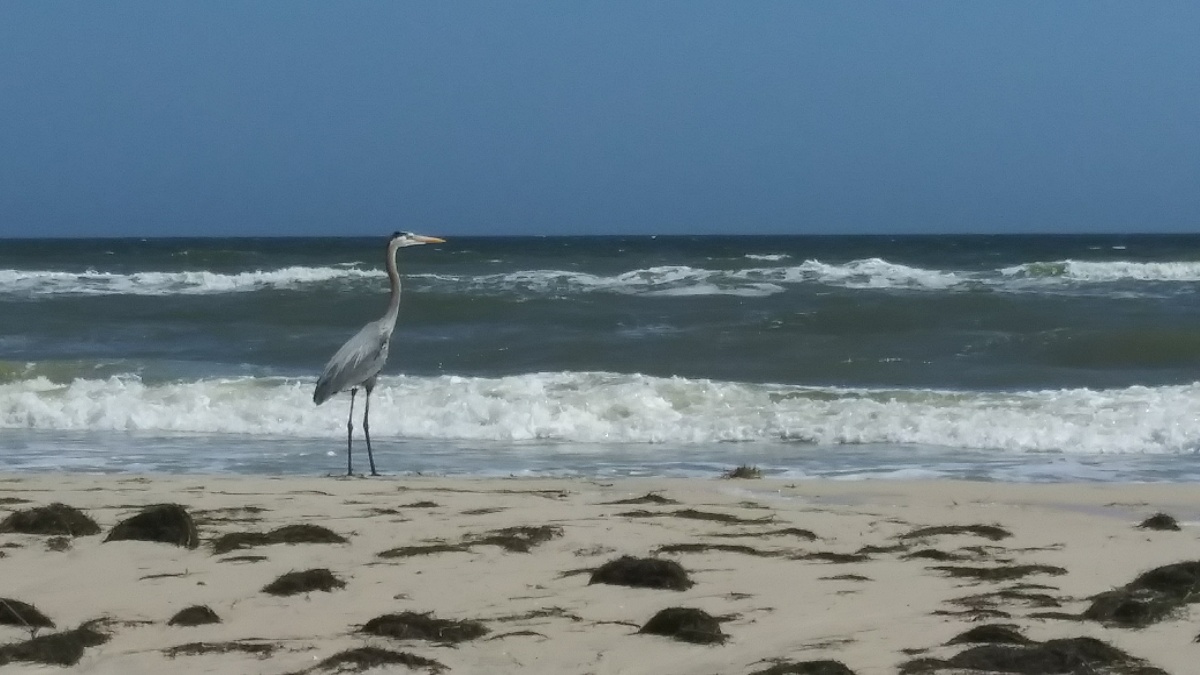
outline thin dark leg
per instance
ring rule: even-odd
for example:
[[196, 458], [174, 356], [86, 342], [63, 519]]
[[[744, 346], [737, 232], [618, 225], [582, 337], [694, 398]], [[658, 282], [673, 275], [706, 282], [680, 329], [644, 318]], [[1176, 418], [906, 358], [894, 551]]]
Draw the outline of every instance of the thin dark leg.
[[350, 407], [347, 424], [347, 476], [352, 475], [352, 457], [351, 453], [353, 424], [352, 425], [354, 401], [357, 392], [357, 388], [351, 388], [351, 398]]
[[367, 387], [365, 391], [364, 408], [363, 428], [366, 440], [371, 476], [378, 476], [373, 459], [369, 430], [369, 399], [371, 391], [371, 387]]

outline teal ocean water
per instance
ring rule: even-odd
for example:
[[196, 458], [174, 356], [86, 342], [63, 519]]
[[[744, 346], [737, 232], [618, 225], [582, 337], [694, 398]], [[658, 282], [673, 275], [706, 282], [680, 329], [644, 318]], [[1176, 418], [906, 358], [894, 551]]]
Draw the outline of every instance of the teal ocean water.
[[[770, 477], [963, 477], [998, 480], [1184, 481], [1200, 479], [1200, 236], [1108, 236], [466, 237], [399, 251], [405, 293], [389, 360], [372, 401], [372, 434], [381, 471], [474, 475], [709, 475], [742, 463], [758, 464]], [[383, 313], [388, 296], [379, 238], [0, 240], [0, 471], [323, 473], [343, 471], [346, 394], [314, 407], [311, 388], [326, 359], [361, 325]]]

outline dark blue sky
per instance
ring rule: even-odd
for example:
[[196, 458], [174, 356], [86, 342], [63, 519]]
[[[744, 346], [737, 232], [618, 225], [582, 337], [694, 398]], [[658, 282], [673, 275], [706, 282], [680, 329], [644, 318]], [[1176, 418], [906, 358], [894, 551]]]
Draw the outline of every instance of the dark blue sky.
[[1200, 226], [1200, 2], [719, 2], [688, 1], [400, 2], [130, 2], [11, 1], [0, 3], [0, 236], [363, 235], [405, 229], [441, 235], [484, 234], [1191, 231]]

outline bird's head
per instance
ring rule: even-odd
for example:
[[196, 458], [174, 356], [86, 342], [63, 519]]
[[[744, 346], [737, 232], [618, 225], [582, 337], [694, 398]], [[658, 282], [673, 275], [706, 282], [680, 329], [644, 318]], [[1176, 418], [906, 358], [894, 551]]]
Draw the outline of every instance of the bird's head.
[[393, 249], [403, 247], [425, 244], [444, 243], [445, 240], [440, 238], [415, 234], [410, 232], [394, 232], [389, 240], [389, 244]]

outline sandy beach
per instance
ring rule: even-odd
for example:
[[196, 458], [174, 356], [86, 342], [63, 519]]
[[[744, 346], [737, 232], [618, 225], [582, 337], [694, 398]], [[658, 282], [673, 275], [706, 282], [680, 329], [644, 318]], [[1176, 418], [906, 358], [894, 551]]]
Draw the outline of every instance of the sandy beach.
[[[616, 480], [384, 478], [377, 479], [23, 474], [0, 476], [0, 518], [57, 502], [80, 510], [98, 524], [99, 534], [77, 536], [0, 532], [0, 598], [29, 604], [55, 625], [34, 630], [15, 621], [0, 626], [0, 660], [6, 672], [47, 672], [47, 666], [18, 660], [20, 642], [84, 627], [91, 639], [74, 665], [53, 667], [63, 673], [246, 673], [351, 672], [377, 663], [376, 672], [679, 674], [956, 672], [954, 658], [978, 643], [945, 644], [973, 628], [1002, 624], [1031, 645], [1060, 645], [1063, 638], [1096, 638], [1124, 653], [1108, 672], [1195, 673], [1197, 628], [1185, 604], [1138, 628], [1123, 622], [1129, 612], [1102, 621], [1087, 617], [1094, 598], [1158, 567], [1200, 559], [1200, 492], [1183, 484], [1025, 484], [937, 482], [620, 479]], [[149, 541], [106, 541], [114, 527], [152, 504], [181, 505], [197, 526], [196, 548]], [[643, 631], [651, 618], [666, 608], [698, 609], [686, 618], [710, 620], [671, 636]], [[675, 589], [605, 583], [622, 556], [659, 562], [650, 575], [624, 577], [625, 582], [675, 584]], [[284, 574], [313, 570], [318, 587], [281, 596], [264, 590]], [[283, 543], [295, 525], [325, 527], [344, 543]], [[194, 605], [207, 607], [210, 623], [182, 626], [176, 614]], [[1177, 518], [1179, 531], [1138, 527], [1156, 512]]]

